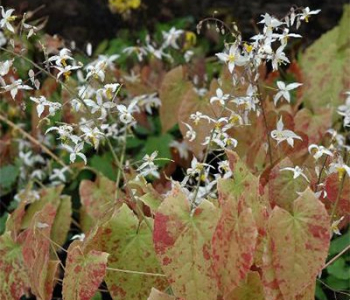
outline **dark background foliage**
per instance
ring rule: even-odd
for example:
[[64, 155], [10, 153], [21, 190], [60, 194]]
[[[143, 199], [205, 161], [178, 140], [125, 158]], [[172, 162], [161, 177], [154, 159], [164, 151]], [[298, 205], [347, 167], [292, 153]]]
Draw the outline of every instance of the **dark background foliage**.
[[34, 10], [42, 6], [36, 17], [49, 16], [46, 31], [51, 34], [59, 34], [66, 39], [75, 40], [80, 47], [88, 42], [96, 44], [104, 39], [116, 38], [119, 29], [128, 28], [133, 32], [145, 26], [151, 30], [157, 22], [167, 22], [179, 17], [192, 16], [196, 22], [208, 16], [212, 15], [214, 11], [218, 11], [218, 16], [227, 21], [236, 21], [245, 36], [255, 34], [253, 25], [262, 13], [267, 12], [282, 18], [292, 5], [299, 6], [308, 6], [312, 9], [321, 9], [322, 13], [311, 20], [311, 26], [303, 26], [303, 30], [307, 30], [305, 45], [318, 38], [321, 34], [335, 26], [341, 17], [343, 5], [349, 1], [345, 0], [297, 0], [293, 1], [283, 0], [198, 0], [142, 0], [141, 8], [134, 12], [125, 20], [120, 15], [112, 13], [109, 9], [107, 0], [6, 0], [0, 1], [3, 6], [16, 8], [20, 14], [28, 10]]

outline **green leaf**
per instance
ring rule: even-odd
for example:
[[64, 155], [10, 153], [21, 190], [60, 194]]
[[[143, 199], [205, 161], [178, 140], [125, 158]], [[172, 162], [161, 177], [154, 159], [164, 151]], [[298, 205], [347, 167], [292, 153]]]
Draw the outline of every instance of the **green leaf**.
[[8, 218], [9, 214], [6, 212], [0, 217], [0, 235], [4, 233], [6, 228], [6, 222]]
[[346, 264], [346, 262], [344, 258], [343, 257], [339, 257], [338, 259], [329, 266], [327, 268], [327, 272], [331, 275], [341, 280], [349, 280], [350, 278], [350, 266]]
[[106, 153], [100, 156], [96, 155], [94, 155], [89, 161], [89, 163], [92, 168], [99, 171], [100, 172], [111, 180], [116, 180], [117, 174], [117, 170], [115, 166], [114, 165], [114, 161], [113, 157], [111, 153]]
[[217, 287], [212, 269], [211, 248], [211, 238], [217, 222], [218, 216], [218, 210], [213, 204], [204, 199], [195, 210], [191, 212], [190, 202], [186, 195], [182, 192], [180, 186], [175, 186], [171, 194], [163, 201], [155, 215], [154, 233], [153, 237], [154, 243], [158, 258], [161, 263], [162, 267], [170, 282], [175, 296], [184, 298], [187, 300], [215, 300], [217, 296]]
[[338, 236], [331, 241], [329, 256], [333, 256], [339, 253], [349, 245], [350, 237], [350, 229], [348, 229], [347, 232], [342, 235], [343, 236]]
[[[158, 151], [158, 158], [162, 158], [171, 159], [171, 154], [170, 150], [169, 145], [173, 138], [170, 134], [163, 134], [165, 135], [157, 136], [152, 136], [147, 139], [145, 143], [144, 147], [141, 152], [137, 155], [137, 159], [140, 160], [142, 159], [144, 155], [153, 153], [154, 151]], [[160, 166], [164, 166], [169, 162], [166, 160], [156, 160], [155, 163]]]
[[63, 300], [89, 300], [94, 296], [106, 273], [107, 261], [109, 255], [108, 253], [92, 250], [87, 253], [83, 253], [83, 252], [79, 245], [79, 242], [75, 242], [70, 245], [66, 262], [65, 273], [63, 281], [63, 292], [62, 290]]
[[0, 168], [0, 187], [4, 189], [7, 189], [11, 187], [16, 181], [19, 174], [19, 170], [16, 166], [12, 165], [7, 165]]
[[328, 300], [326, 295], [323, 290], [319, 282], [317, 282], [316, 286], [315, 295], [318, 300]]
[[[161, 270], [153, 248], [152, 237], [152, 232], [147, 226], [145, 222], [139, 223], [138, 218], [134, 215], [133, 211], [129, 209], [127, 205], [123, 204], [112, 216], [108, 221], [98, 227], [94, 236], [89, 243], [86, 249], [94, 249], [105, 252], [110, 253], [108, 264], [108, 269], [105, 281], [113, 299], [118, 300], [137, 300], [146, 299], [152, 287], [162, 289], [167, 286], [167, 282], [165, 278], [157, 275], [141, 274], [136, 272], [159, 274]], [[152, 224], [152, 219], [147, 220]], [[113, 268], [118, 270], [110, 270]]]
[[350, 284], [349, 280], [340, 280], [337, 278], [332, 276], [328, 276], [325, 281], [328, 286], [330, 286], [331, 289], [338, 290], [348, 291], [350, 288]]
[[190, 82], [184, 78], [183, 70], [182, 66], [178, 66], [167, 73], [164, 78], [159, 92], [159, 96], [162, 102], [160, 109], [160, 117], [162, 125], [162, 132], [164, 133], [171, 129], [178, 121], [177, 116], [182, 100], [185, 94], [191, 87]]
[[294, 201], [292, 214], [276, 205], [273, 211], [268, 222], [268, 234], [271, 240], [272, 250], [272, 264], [274, 268], [276, 276], [276, 283], [279, 287], [285, 299], [292, 299], [309, 285], [315, 282], [317, 276], [322, 269], [324, 265], [328, 252], [330, 232], [329, 227], [330, 222], [328, 214], [323, 204], [319, 201], [311, 190], [309, 188]]
[[326, 106], [337, 107], [345, 101], [345, 93], [348, 89], [348, 80], [350, 73], [350, 40], [348, 29], [349, 25], [348, 23], [350, 12], [350, 5], [344, 6], [344, 13], [339, 25], [326, 33], [307, 49], [300, 62], [304, 80], [303, 96], [304, 104], [313, 110], [317, 108]]

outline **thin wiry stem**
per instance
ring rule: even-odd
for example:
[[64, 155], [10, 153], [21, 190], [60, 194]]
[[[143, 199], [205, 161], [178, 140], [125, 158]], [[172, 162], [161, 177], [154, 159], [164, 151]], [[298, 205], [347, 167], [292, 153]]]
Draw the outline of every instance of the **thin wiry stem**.
[[126, 273], [140, 275], [149, 276], [162, 277], [166, 277], [166, 275], [159, 273], [153, 273], [145, 272], [135, 271], [123, 269], [113, 268], [107, 267], [106, 269], [110, 271], [112, 271]]

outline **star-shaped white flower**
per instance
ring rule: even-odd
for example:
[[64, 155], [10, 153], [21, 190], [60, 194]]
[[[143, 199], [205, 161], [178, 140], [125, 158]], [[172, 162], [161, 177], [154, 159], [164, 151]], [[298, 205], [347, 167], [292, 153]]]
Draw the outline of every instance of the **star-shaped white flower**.
[[296, 168], [288, 167], [280, 169], [280, 171], [292, 171], [293, 173], [293, 179], [295, 179], [299, 177], [300, 176], [302, 176], [308, 183], [309, 181], [308, 177], [304, 174], [302, 169], [298, 166], [294, 167]]
[[284, 130], [284, 125], [281, 117], [277, 123], [277, 128], [271, 132], [271, 137], [277, 141], [277, 145], [284, 141], [288, 141], [287, 142], [292, 148], [294, 145], [294, 139], [297, 139], [302, 140], [302, 138], [294, 133], [293, 131], [289, 130]]
[[1, 5], [1, 14], [2, 18], [0, 21], [0, 27], [3, 28], [5, 27], [10, 31], [14, 33], [15, 32], [13, 27], [10, 22], [14, 21], [17, 18], [11, 14], [16, 10], [12, 9], [9, 9], [5, 11], [3, 7]]
[[288, 101], [290, 104], [290, 95], [289, 91], [295, 89], [303, 84], [299, 83], [293, 83], [286, 85], [285, 84], [285, 83], [281, 81], [277, 81], [277, 85], [279, 89], [279, 90], [275, 96], [274, 97], [274, 104], [277, 105], [277, 103], [281, 97], [282, 97]]

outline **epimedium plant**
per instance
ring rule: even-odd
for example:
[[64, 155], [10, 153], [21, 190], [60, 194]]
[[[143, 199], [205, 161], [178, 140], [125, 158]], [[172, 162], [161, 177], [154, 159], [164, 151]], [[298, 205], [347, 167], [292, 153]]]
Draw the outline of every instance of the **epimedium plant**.
[[[2, 38], [0, 70], [1, 91], [8, 114], [1, 113], [0, 118], [8, 143], [8, 152], [18, 154], [19, 188], [14, 198], [14, 210], [8, 215], [4, 232], [0, 239], [0, 298], [10, 300], [32, 295], [41, 300], [51, 299], [55, 286], [62, 285], [62, 298], [67, 300], [99, 298], [98, 292], [108, 293], [114, 299], [180, 299], [191, 300], [244, 299], [289, 300], [314, 299], [317, 277], [349, 249], [348, 245], [326, 263], [330, 242], [349, 221], [350, 180], [349, 147], [345, 136], [350, 125], [349, 84], [346, 79], [350, 67], [342, 60], [349, 52], [349, 37], [344, 33], [350, 10], [347, 6], [340, 24], [303, 53], [301, 68], [287, 56], [288, 41], [302, 37], [293, 31], [320, 11], [294, 7], [282, 20], [266, 13], [259, 22], [263, 31], [245, 41], [236, 25], [229, 26], [214, 17], [205, 19], [196, 26], [199, 33], [212, 27], [224, 38], [224, 49], [212, 59], [205, 58], [195, 44], [194, 33], [173, 27], [157, 36], [147, 35], [143, 41], [112, 55], [99, 54], [95, 59], [89, 44], [84, 58], [72, 42], [70, 51], [61, 39], [40, 35], [41, 22], [34, 21], [31, 13], [15, 17], [14, 10], [2, 8], [1, 27], [6, 35]], [[328, 38], [337, 41], [338, 48], [328, 50], [333, 57], [341, 59], [335, 66], [329, 66], [315, 56]], [[328, 92], [314, 99], [312, 91], [328, 83], [317, 72], [320, 68], [328, 70], [339, 84], [324, 89]], [[110, 157], [113, 174], [102, 172], [102, 163], [89, 164], [96, 152]], [[150, 132], [161, 123], [161, 132], [147, 138], [148, 146], [143, 148], [141, 136]], [[78, 206], [68, 193], [75, 186], [69, 182], [79, 182]], [[21, 120], [31, 108], [31, 124], [19, 124]], [[81, 180], [80, 174], [87, 171], [95, 175]], [[41, 62], [30, 56], [31, 51], [38, 52]], [[332, 98], [332, 108], [323, 104]], [[165, 157], [156, 150], [164, 148], [165, 142]], [[12, 165], [8, 165], [5, 170], [10, 174]], [[118, 67], [118, 59], [125, 62]]]

